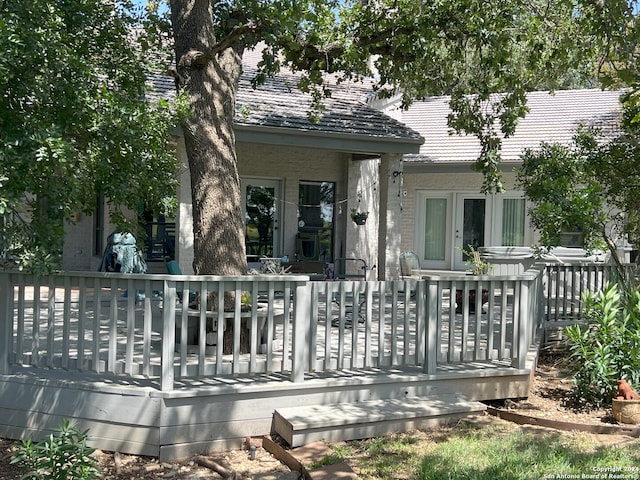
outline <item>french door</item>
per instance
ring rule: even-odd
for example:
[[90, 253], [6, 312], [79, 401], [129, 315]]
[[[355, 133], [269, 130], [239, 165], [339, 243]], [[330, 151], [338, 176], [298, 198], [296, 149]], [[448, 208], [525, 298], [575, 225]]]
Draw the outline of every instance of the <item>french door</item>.
[[476, 250], [480, 247], [485, 246], [488, 222], [487, 215], [488, 208], [487, 207], [488, 198], [484, 196], [461, 194], [456, 195], [456, 208], [454, 228], [455, 228], [454, 237], [453, 268], [456, 270], [467, 270], [469, 258], [468, 252], [470, 246]]

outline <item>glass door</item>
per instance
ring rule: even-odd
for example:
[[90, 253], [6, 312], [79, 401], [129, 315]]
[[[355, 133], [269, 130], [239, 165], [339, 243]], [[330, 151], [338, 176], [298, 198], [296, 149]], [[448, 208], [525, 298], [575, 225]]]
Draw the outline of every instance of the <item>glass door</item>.
[[471, 245], [476, 250], [480, 247], [485, 245], [486, 217], [486, 197], [480, 197], [461, 195], [458, 198], [456, 212], [454, 251], [454, 269], [459, 270], [465, 270], [469, 268], [467, 263], [470, 259], [466, 253]]
[[326, 262], [334, 259], [333, 250], [334, 214], [335, 183], [328, 182], [301, 181], [299, 185], [298, 224], [298, 231], [296, 239], [296, 258], [300, 261], [319, 261]]
[[245, 242], [248, 260], [252, 262], [257, 261], [261, 257], [280, 257], [280, 226], [280, 206], [278, 200], [280, 196], [280, 182], [277, 180], [255, 179], [241, 179], [242, 200], [245, 228]]

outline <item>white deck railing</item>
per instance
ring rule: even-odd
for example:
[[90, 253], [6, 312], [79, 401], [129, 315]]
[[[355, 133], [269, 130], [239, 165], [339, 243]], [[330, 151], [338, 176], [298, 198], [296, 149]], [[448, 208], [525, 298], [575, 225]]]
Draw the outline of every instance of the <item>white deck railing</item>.
[[[615, 265], [598, 263], [568, 263], [564, 264], [552, 263], [544, 263], [544, 270], [544, 317], [547, 327], [565, 325], [582, 321], [584, 317], [584, 309], [583, 294], [588, 291], [596, 292], [603, 291], [608, 282], [616, 282], [618, 273]], [[624, 265], [626, 271], [625, 275], [633, 277], [635, 273], [635, 265]]]
[[[541, 270], [535, 267], [521, 275], [483, 276], [453, 274], [394, 281], [350, 281], [310, 282], [308, 277], [291, 275], [223, 277], [207, 276], [134, 275], [81, 272], [69, 273], [40, 278], [18, 272], [0, 272], [0, 374], [8, 374], [21, 365], [88, 373], [150, 379], [160, 390], [170, 390], [186, 379], [216, 379], [261, 374], [284, 374], [295, 382], [304, 381], [305, 375], [316, 372], [393, 367], [418, 367], [430, 374], [445, 365], [498, 362], [522, 369], [540, 323], [543, 303]], [[189, 308], [189, 297], [209, 298], [215, 293], [216, 301]], [[241, 302], [242, 292], [251, 293], [251, 308], [244, 308]], [[224, 306], [225, 292], [235, 295], [235, 304]]]

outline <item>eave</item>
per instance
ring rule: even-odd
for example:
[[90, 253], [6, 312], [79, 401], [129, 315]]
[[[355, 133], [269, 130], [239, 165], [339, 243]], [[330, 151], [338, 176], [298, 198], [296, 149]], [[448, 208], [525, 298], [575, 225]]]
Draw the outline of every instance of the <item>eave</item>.
[[255, 143], [269, 145], [289, 146], [320, 149], [359, 154], [379, 154], [386, 153], [409, 154], [417, 154], [424, 140], [423, 138], [402, 138], [353, 134], [347, 134], [330, 131], [318, 131], [277, 127], [235, 124], [236, 142]]

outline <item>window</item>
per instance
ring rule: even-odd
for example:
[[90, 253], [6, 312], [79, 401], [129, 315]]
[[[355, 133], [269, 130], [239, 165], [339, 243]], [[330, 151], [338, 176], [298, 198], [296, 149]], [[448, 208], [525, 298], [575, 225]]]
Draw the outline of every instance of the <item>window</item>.
[[104, 196], [100, 195], [96, 198], [96, 204], [93, 219], [94, 236], [93, 249], [93, 255], [98, 256], [102, 255], [105, 247], [104, 242], [104, 220], [105, 222], [104, 213], [105, 215], [104, 206]]
[[584, 234], [579, 228], [575, 231], [561, 232], [559, 238], [559, 246], [565, 247], [569, 247], [580, 248], [584, 247]]
[[335, 187], [334, 182], [318, 182], [304, 181], [299, 183], [298, 222], [298, 231], [296, 245], [296, 255], [299, 261], [325, 261], [333, 259], [334, 207]]
[[446, 254], [446, 238], [447, 216], [447, 198], [425, 198], [425, 205], [424, 236], [424, 260], [431, 261], [444, 261]]
[[502, 231], [501, 246], [525, 246], [525, 222], [526, 218], [525, 203], [525, 199], [511, 198], [513, 199], [505, 198], [503, 201], [502, 224]]
[[279, 195], [279, 185], [277, 181], [259, 179], [243, 180], [244, 203], [245, 243], [247, 254], [252, 260], [259, 256], [273, 257], [276, 253], [278, 241], [277, 235], [278, 223], [278, 216], [276, 199]]

